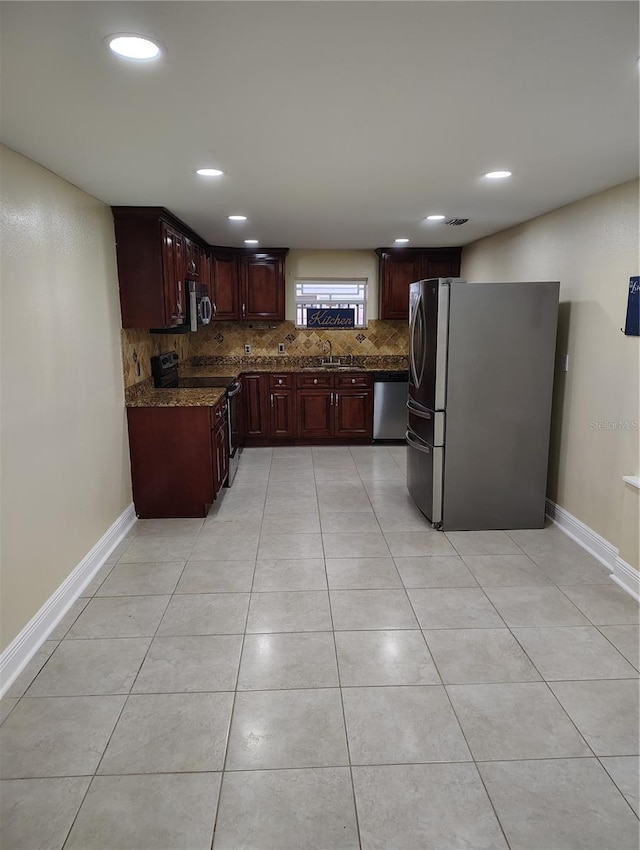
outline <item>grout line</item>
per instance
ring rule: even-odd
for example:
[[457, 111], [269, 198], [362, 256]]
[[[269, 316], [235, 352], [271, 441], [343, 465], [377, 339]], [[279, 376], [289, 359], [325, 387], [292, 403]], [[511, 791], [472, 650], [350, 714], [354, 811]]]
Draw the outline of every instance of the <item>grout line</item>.
[[[213, 848], [220, 810], [220, 806], [227, 769], [227, 762], [233, 722], [238, 692], [238, 685], [243, 662], [244, 649], [247, 633], [247, 629], [251, 608], [251, 603], [257, 565], [258, 550], [257, 549], [254, 564], [244, 625], [238, 661], [238, 666], [230, 711], [221, 772], [221, 778], [216, 805], [210, 846]], [[264, 505], [260, 524], [259, 541], [262, 534], [262, 528], [264, 521]], [[269, 468], [269, 475], [267, 479], [267, 487], [270, 476], [271, 462]], [[266, 503], [266, 492], [265, 494], [265, 505]]]
[[[361, 834], [358, 809], [355, 788], [351, 755], [351, 751], [347, 726], [343, 692], [341, 680], [340, 667], [331, 600], [331, 595], [328, 591], [329, 607], [331, 621], [333, 642], [338, 683], [341, 707], [342, 711], [343, 729], [346, 747], [349, 770], [357, 838], [359, 848], [362, 848]], [[329, 584], [328, 574], [326, 566], [326, 554], [324, 558], [325, 568], [325, 577], [328, 588]], [[322, 542], [324, 555], [324, 539]]]

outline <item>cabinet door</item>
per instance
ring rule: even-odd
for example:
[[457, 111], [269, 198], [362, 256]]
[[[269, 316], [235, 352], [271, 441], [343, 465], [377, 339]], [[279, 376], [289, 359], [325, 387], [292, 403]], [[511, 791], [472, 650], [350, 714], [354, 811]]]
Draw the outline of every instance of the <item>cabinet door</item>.
[[185, 278], [189, 280], [199, 280], [200, 264], [200, 248], [196, 243], [185, 237], [184, 242]]
[[426, 279], [433, 278], [458, 277], [460, 273], [461, 255], [461, 249], [456, 248], [454, 249], [432, 249], [426, 252], [423, 261], [423, 277]]
[[398, 249], [398, 251], [380, 252], [380, 298], [379, 319], [400, 319], [408, 321], [409, 311], [409, 284], [422, 278], [422, 257], [421, 253], [407, 249]]
[[352, 391], [336, 391], [334, 408], [335, 412], [335, 423], [334, 434], [338, 437], [356, 436], [361, 437], [372, 437], [373, 415], [372, 390]]
[[297, 436], [301, 438], [324, 438], [332, 436], [333, 430], [333, 404], [334, 392], [327, 390], [315, 390], [299, 389], [297, 393]]
[[295, 435], [295, 420], [294, 397], [292, 391], [272, 389], [270, 393], [270, 436], [273, 438], [293, 438]]
[[237, 257], [231, 254], [214, 251], [211, 255], [211, 285], [213, 308], [213, 320], [220, 320], [225, 321], [236, 320], [240, 319], [239, 300], [239, 286]]
[[285, 297], [284, 263], [283, 258], [257, 254], [253, 256], [244, 256], [240, 258], [241, 295], [242, 299], [241, 308], [241, 318], [249, 320], [284, 320]]
[[186, 320], [186, 307], [183, 295], [184, 263], [183, 248], [184, 250], [183, 237], [170, 227], [162, 224], [162, 256], [166, 327], [171, 327], [183, 324]]
[[245, 437], [250, 438], [268, 438], [267, 389], [268, 375], [264, 375], [246, 375], [242, 377], [243, 388], [242, 395], [245, 407]]

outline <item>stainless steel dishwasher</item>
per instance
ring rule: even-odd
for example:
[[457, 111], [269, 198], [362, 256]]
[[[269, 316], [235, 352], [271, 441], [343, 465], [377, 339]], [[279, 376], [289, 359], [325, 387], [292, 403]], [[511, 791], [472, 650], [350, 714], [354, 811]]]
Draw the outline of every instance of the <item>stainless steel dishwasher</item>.
[[408, 395], [408, 371], [379, 371], [374, 373], [374, 411], [373, 440], [400, 440], [404, 441], [407, 428], [407, 415], [406, 406]]

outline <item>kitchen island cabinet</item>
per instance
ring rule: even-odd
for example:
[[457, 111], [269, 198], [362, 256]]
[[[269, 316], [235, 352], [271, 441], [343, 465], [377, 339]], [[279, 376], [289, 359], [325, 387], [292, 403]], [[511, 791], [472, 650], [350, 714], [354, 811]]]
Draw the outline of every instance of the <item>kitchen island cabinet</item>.
[[[136, 515], [141, 518], [204, 517], [226, 479], [228, 472], [228, 457], [226, 423], [226, 400], [223, 395], [213, 406], [135, 406], [127, 408], [133, 494]], [[171, 390], [160, 390], [156, 392], [167, 394]]]

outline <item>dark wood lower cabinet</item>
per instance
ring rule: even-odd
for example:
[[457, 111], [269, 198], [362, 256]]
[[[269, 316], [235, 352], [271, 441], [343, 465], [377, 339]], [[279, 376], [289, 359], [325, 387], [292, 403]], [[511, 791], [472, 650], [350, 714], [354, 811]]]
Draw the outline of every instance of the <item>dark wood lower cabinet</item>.
[[136, 407], [127, 409], [134, 504], [137, 516], [141, 518], [184, 517], [205, 516], [216, 495], [213, 468], [210, 407]]
[[373, 403], [372, 390], [360, 390], [358, 391], [336, 391], [335, 396], [335, 407], [334, 436], [339, 437], [372, 437]]
[[244, 430], [245, 442], [259, 442], [268, 438], [269, 431], [267, 398], [268, 388], [268, 375], [264, 374], [242, 375], [242, 396], [244, 407]]
[[297, 389], [297, 436], [301, 438], [316, 438], [321, 439], [331, 437], [333, 432], [333, 391], [327, 390]]
[[268, 445], [282, 442], [311, 444], [315, 442], [356, 440], [363, 441], [372, 440], [373, 412], [373, 388], [371, 375], [362, 373], [334, 375], [327, 372], [288, 374], [284, 373], [247, 375], [243, 376], [243, 393], [245, 409], [245, 444], [250, 445]]
[[270, 392], [270, 436], [274, 438], [294, 438], [296, 434], [295, 411], [294, 401], [295, 399], [294, 393], [290, 390], [282, 390], [272, 389]]

